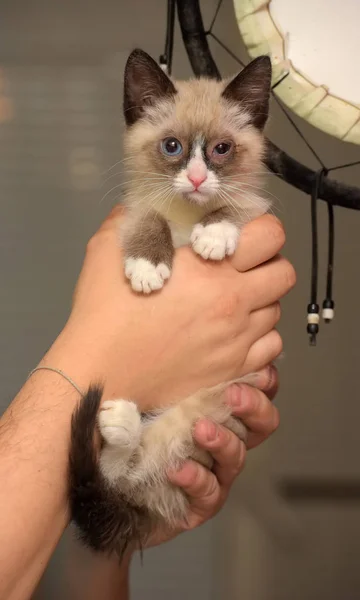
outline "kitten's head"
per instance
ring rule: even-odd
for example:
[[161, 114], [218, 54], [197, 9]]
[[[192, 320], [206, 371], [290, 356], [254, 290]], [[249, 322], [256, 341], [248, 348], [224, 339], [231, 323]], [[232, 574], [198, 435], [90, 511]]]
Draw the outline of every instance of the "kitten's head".
[[163, 203], [165, 196], [169, 202], [174, 195], [180, 195], [191, 203], [202, 205], [222, 206], [233, 203], [237, 205], [247, 197], [248, 207], [251, 196], [257, 196], [262, 159], [264, 141], [263, 130], [268, 116], [271, 79], [271, 62], [266, 56], [254, 60], [235, 77], [229, 81], [218, 81], [211, 79], [196, 79], [185, 82], [172, 81], [149, 55], [140, 50], [134, 50], [128, 59], [125, 71], [124, 90], [124, 112], [127, 129], [125, 140], [126, 164], [131, 180], [144, 189], [142, 195], [154, 206], [159, 197]]

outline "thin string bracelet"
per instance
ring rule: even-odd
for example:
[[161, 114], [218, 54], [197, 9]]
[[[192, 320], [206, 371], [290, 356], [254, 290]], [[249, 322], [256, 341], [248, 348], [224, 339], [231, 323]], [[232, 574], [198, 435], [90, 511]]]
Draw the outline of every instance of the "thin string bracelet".
[[67, 375], [62, 371], [59, 369], [53, 367], [45, 366], [39, 366], [35, 368], [28, 374], [27, 380], [37, 371], [42, 370], [46, 370], [54, 372], [60, 375], [61, 376], [73, 386], [81, 396], [82, 397], [84, 397], [84, 394], [74, 381]]

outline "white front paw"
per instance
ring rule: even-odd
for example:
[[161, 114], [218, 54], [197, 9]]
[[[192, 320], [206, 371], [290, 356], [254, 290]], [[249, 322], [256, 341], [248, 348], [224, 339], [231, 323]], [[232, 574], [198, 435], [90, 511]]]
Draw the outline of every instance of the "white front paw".
[[160, 263], [156, 266], [148, 260], [143, 258], [127, 258], [125, 261], [125, 275], [130, 281], [132, 288], [134, 291], [148, 294], [163, 287], [164, 283], [170, 276], [170, 268], [164, 263]]
[[194, 251], [205, 259], [221, 260], [228, 256], [232, 255], [235, 251], [239, 235], [239, 230], [235, 225], [227, 221], [223, 221], [206, 225], [199, 224], [195, 225], [190, 238]]
[[109, 445], [116, 446], [126, 447], [135, 449], [139, 444], [141, 431], [141, 418], [136, 405], [133, 402], [125, 400], [110, 400], [104, 402], [101, 407], [98, 418], [99, 428], [102, 436]]

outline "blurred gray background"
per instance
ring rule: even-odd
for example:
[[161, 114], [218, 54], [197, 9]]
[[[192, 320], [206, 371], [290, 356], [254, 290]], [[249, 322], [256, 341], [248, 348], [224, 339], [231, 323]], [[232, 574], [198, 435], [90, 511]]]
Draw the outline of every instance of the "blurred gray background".
[[[321, 329], [317, 349], [309, 348], [305, 331], [305, 315], [309, 292], [310, 258], [309, 198], [270, 176], [269, 189], [276, 196], [275, 210], [287, 228], [286, 255], [294, 262], [298, 275], [298, 287], [284, 302], [281, 329], [285, 344], [285, 357], [281, 365], [281, 390], [276, 401], [283, 415], [280, 430], [266, 445], [250, 453], [246, 470], [239, 480], [225, 509], [215, 520], [200, 529], [145, 554], [143, 567], [135, 560], [132, 572], [132, 600], [181, 600], [186, 597], [201, 600], [353, 600], [360, 597], [360, 511], [358, 490], [360, 485], [359, 442], [360, 405], [358, 391], [360, 322], [359, 299], [360, 214], [336, 209], [335, 322]], [[134, 46], [140, 46], [157, 58], [164, 48], [166, 0], [51, 0], [1, 0], [0, 13], [0, 338], [1, 408], [5, 408], [64, 324], [87, 240], [117, 199], [121, 178], [122, 136], [122, 71], [128, 54]], [[77, 548], [70, 531], [65, 534], [33, 600], [91, 598], [84, 590], [94, 568], [89, 556]], [[328, 166], [360, 158], [359, 148], [341, 143], [296, 120]], [[307, 165], [317, 167], [307, 148], [274, 105], [269, 130], [271, 139]], [[245, 57], [230, 0], [224, 0], [214, 31], [236, 54]], [[326, 211], [320, 206], [320, 301], [325, 287]], [[192, 74], [177, 30], [174, 55], [174, 76], [187, 77]], [[221, 72], [226, 76], [237, 70], [237, 64], [215, 41], [210, 43]], [[326, 497], [316, 498], [304, 491], [304, 479], [310, 477], [331, 484]], [[338, 174], [349, 182], [360, 185], [360, 167]], [[206, 24], [210, 22], [217, 4], [216, 0], [202, 1]], [[301, 493], [289, 499], [281, 491], [291, 477]], [[359, 76], [356, 60], [354, 76]]]

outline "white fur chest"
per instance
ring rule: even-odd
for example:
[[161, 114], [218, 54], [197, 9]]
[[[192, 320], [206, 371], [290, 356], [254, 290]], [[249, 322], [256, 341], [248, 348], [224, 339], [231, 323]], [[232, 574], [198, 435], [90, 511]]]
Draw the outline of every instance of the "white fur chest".
[[161, 215], [167, 219], [172, 233], [173, 243], [175, 248], [189, 244], [190, 236], [194, 226], [199, 223], [208, 211], [203, 207], [190, 203], [179, 196], [176, 196], [168, 205], [157, 210]]
[[174, 247], [178, 248], [182, 246], [188, 245], [190, 241], [190, 236], [194, 225], [181, 225], [177, 223], [169, 221], [169, 225], [171, 230], [173, 243]]

